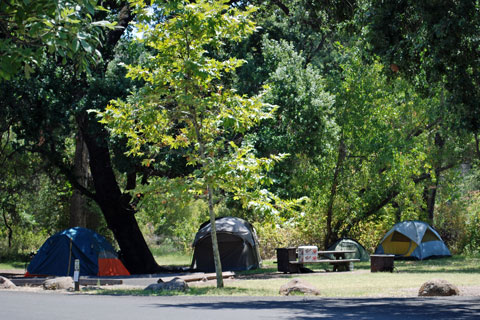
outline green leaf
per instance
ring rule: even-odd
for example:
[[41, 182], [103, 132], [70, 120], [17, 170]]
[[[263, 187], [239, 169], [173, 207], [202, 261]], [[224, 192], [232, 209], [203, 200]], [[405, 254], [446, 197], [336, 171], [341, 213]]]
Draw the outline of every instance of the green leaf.
[[85, 51], [89, 53], [93, 53], [93, 49], [94, 50], [92, 46], [86, 41], [82, 39], [80, 39], [80, 42]]
[[25, 76], [28, 80], [29, 79], [31, 74], [33, 71], [33, 70], [30, 66], [29, 64], [25, 64], [24, 66], [24, 70]]

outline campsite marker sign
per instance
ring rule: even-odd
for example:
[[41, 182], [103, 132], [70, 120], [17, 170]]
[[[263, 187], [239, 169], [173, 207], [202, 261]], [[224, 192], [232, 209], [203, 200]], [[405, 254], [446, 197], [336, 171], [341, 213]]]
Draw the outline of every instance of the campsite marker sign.
[[79, 259], [75, 259], [74, 264], [74, 277], [75, 291], [79, 291], [79, 283], [80, 265], [80, 261]]

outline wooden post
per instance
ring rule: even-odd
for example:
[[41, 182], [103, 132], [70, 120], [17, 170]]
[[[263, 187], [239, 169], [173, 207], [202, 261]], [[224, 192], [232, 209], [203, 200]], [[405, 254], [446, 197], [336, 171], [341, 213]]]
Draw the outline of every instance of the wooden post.
[[75, 259], [74, 268], [74, 279], [75, 291], [79, 291], [79, 281], [80, 267], [80, 263], [79, 259]]

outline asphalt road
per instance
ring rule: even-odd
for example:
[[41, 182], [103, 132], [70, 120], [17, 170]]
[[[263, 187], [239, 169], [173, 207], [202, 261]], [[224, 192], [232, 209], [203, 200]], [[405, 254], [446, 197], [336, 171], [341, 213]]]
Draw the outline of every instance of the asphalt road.
[[480, 297], [426, 298], [343, 298], [339, 299], [325, 298], [282, 297], [159, 297], [105, 296], [78, 294], [8, 291], [0, 291], [0, 319], [29, 320], [74, 319], [114, 319], [118, 320], [163, 319], [171, 320], [192, 319], [211, 320], [220, 319], [224, 320], [283, 319], [446, 319], [480, 319]]

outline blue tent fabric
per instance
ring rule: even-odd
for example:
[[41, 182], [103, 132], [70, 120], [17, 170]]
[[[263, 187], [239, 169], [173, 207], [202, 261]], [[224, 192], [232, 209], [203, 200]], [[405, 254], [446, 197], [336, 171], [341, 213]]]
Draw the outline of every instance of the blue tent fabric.
[[440, 240], [441, 241], [434, 241], [424, 242], [413, 251], [412, 256], [417, 258], [421, 260], [429, 258], [452, 256], [449, 250], [444, 243]]
[[99, 255], [111, 255], [116, 257], [115, 251], [112, 245], [102, 236], [89, 229], [79, 227], [75, 227], [60, 232], [50, 237], [41, 247], [27, 268], [28, 274], [33, 275], [73, 276], [74, 270], [74, 259], [80, 259], [80, 275], [97, 275], [99, 270], [98, 263], [98, 259]]
[[[409, 255], [401, 255], [397, 254], [395, 258], [407, 258], [420, 260], [437, 257], [446, 257], [451, 256], [451, 253], [441, 238], [440, 234], [428, 224], [422, 221], [412, 220], [407, 220], [396, 224], [387, 232], [376, 249], [374, 254], [395, 254], [384, 249], [383, 243], [390, 240], [391, 244], [395, 234], [403, 236], [410, 241], [410, 246], [417, 246]], [[425, 236], [429, 233], [429, 237]], [[405, 242], [405, 239], [400, 241]]]

